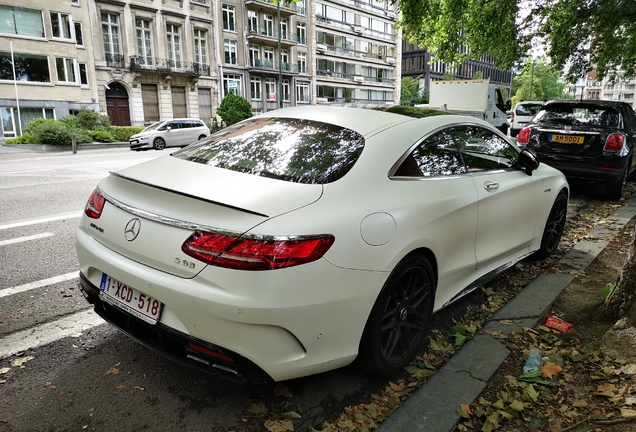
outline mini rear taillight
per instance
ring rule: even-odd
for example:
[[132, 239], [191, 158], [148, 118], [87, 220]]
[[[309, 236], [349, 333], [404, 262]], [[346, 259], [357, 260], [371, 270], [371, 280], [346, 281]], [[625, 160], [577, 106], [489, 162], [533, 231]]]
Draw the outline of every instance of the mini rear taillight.
[[524, 145], [528, 144], [530, 136], [530, 132], [531, 132], [530, 128], [526, 127], [524, 127], [519, 133], [517, 137], [517, 143], [520, 144], [524, 144]]
[[623, 134], [619, 133], [611, 133], [607, 138], [603, 150], [606, 151], [621, 151], [623, 148], [625, 139]]
[[105, 198], [99, 193], [96, 188], [91, 195], [85, 207], [84, 212], [87, 216], [94, 219], [98, 219], [101, 215], [105, 202]]
[[268, 239], [236, 237], [220, 233], [215, 233], [197, 230], [182, 244], [182, 251], [186, 254], [211, 265], [227, 268], [243, 270], [269, 270], [289, 267], [307, 263], [318, 260], [324, 255], [334, 242], [334, 237], [330, 235]]

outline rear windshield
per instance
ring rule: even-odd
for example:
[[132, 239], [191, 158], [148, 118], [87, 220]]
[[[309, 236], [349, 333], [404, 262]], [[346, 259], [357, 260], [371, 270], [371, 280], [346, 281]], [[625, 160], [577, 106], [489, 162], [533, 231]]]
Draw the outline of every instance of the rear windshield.
[[521, 104], [521, 103], [516, 106], [516, 115], [523, 116], [534, 116], [539, 110], [543, 104]]
[[620, 117], [618, 112], [614, 108], [594, 105], [578, 104], [552, 104], [550, 105], [544, 105], [540, 112], [535, 116], [534, 121], [544, 123], [550, 122], [574, 125], [587, 125], [593, 127], [619, 127], [620, 121]]
[[359, 134], [351, 130], [337, 126], [320, 122], [298, 119], [276, 118], [252, 118], [224, 129], [173, 154], [172, 156], [193, 162], [250, 174], [298, 183], [321, 184], [332, 182], [344, 176], [358, 160], [364, 146], [364, 138]]

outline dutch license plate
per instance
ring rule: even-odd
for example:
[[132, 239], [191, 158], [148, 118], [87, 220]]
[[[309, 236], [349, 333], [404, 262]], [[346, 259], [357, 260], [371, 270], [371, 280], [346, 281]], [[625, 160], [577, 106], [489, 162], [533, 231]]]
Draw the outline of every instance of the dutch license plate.
[[140, 292], [140, 291], [125, 284], [104, 273], [101, 280], [100, 287], [101, 298], [110, 304], [120, 308], [142, 320], [151, 324], [156, 324], [160, 316], [162, 307], [162, 303], [148, 295]]
[[550, 142], [554, 142], [572, 144], [583, 144], [584, 140], [584, 136], [564, 135], [553, 134], [549, 136], [549, 140]]

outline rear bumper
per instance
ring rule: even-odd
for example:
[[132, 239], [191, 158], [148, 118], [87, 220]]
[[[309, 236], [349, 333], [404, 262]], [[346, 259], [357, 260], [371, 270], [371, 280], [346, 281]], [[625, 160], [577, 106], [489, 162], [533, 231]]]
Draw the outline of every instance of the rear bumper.
[[570, 183], [582, 183], [610, 185], [621, 181], [625, 169], [627, 169], [628, 157], [611, 160], [605, 160], [601, 158], [590, 160], [580, 160], [568, 161], [561, 159], [553, 159], [539, 153], [539, 157], [540, 161], [561, 171]]
[[[79, 288], [88, 302], [94, 305], [94, 310], [99, 316], [139, 343], [165, 357], [182, 365], [195, 368], [237, 382], [254, 384], [272, 382], [272, 378], [254, 363], [236, 353], [201, 340], [159, 323], [151, 325], [103, 301], [99, 296], [100, 289], [90, 282], [81, 272]], [[193, 349], [190, 344], [194, 344], [204, 349], [200, 350]], [[219, 355], [206, 354], [205, 350]]]

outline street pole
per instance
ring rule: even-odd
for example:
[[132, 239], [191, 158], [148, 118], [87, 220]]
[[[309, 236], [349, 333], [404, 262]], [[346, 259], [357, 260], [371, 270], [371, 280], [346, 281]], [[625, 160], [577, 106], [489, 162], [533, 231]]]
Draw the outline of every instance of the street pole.
[[533, 81], [534, 63], [533, 59], [531, 59], [531, 74], [530, 89], [529, 100], [534, 100], [532, 93]]
[[280, 3], [283, 0], [279, 0], [277, 4], [277, 11], [278, 33], [278, 92], [279, 108], [283, 108], [282, 87], [282, 65], [281, 40]]

